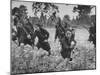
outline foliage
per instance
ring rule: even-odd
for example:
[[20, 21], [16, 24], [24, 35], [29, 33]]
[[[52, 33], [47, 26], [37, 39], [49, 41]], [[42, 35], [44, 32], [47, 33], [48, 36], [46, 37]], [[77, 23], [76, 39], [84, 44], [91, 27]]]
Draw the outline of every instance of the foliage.
[[59, 12], [58, 8], [59, 7], [51, 3], [47, 3], [37, 2], [33, 2], [32, 8], [34, 12], [34, 13], [36, 16], [38, 12], [45, 13], [49, 13], [47, 14], [52, 13], [51, 11], [55, 12]]
[[[52, 54], [49, 56], [48, 57], [48, 52], [44, 50], [40, 49], [39, 51], [36, 46], [33, 50], [32, 47], [28, 45], [19, 47], [13, 42], [12, 43], [12, 56], [11, 56], [12, 58], [11, 62], [12, 68], [11, 66], [12, 72], [12, 74], [30, 73], [48, 72], [60, 71], [71, 70], [80, 70], [95, 69], [96, 66], [94, 65], [96, 64], [95, 61], [95, 48], [94, 48], [92, 43], [88, 42], [84, 42], [84, 45], [81, 43], [79, 41], [75, 49], [73, 50], [72, 55], [73, 60], [69, 62], [65, 62], [68, 60], [64, 60], [61, 56], [58, 51], [59, 51], [60, 48], [57, 48], [57, 50], [54, 46], [53, 49], [51, 51]], [[57, 45], [56, 43], [55, 45]]]
[[79, 14], [79, 16], [86, 14], [90, 14], [91, 10], [94, 6], [86, 5], [77, 5], [77, 6], [73, 8], [73, 12], [78, 12]]
[[71, 23], [70, 16], [68, 15], [64, 15], [63, 22], [63, 24], [67, 25], [71, 25], [71, 24], [70, 21]]
[[78, 16], [76, 21], [77, 21], [79, 25], [91, 25], [91, 19], [90, 15], [91, 11], [94, 7], [95, 6], [85, 5], [78, 5], [73, 8], [73, 12], [78, 12]]

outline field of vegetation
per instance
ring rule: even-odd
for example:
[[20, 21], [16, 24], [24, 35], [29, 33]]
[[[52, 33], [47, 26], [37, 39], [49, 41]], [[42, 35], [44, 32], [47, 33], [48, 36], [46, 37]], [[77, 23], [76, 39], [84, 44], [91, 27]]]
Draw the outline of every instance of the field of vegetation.
[[88, 41], [87, 41], [89, 34], [87, 31], [88, 30], [82, 29], [76, 29], [75, 35], [76, 34], [75, 38], [77, 42], [77, 44], [75, 48], [72, 52], [71, 58], [72, 56], [73, 60], [66, 63], [64, 59], [62, 57], [60, 53], [61, 49], [60, 45], [58, 41], [58, 40], [55, 42], [53, 41], [55, 33], [54, 34], [51, 32], [55, 32], [55, 29], [52, 29], [48, 28], [47, 30], [49, 31], [50, 35], [49, 41], [51, 48], [51, 54], [52, 55], [48, 56], [48, 52], [42, 49], [38, 50], [36, 46], [34, 49], [29, 45], [22, 46], [18, 47], [15, 42], [12, 41], [11, 44], [11, 66], [12, 74], [25, 73], [32, 73], [49, 72], [61, 71], [76, 70], [81, 70], [94, 69], [96, 68], [95, 64], [96, 64], [95, 60], [96, 62], [95, 55], [96, 49], [95, 49], [93, 44]]

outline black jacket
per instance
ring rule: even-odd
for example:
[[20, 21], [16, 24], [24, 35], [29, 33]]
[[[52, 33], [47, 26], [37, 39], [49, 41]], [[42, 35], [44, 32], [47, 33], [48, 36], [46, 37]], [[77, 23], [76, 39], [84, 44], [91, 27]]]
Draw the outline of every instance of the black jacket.
[[74, 38], [74, 35], [72, 35], [69, 40], [67, 37], [63, 37], [61, 40], [62, 47], [65, 48], [70, 48], [72, 40], [75, 44], [76, 46], [76, 42]]
[[48, 31], [42, 28], [41, 27], [39, 31], [35, 31], [35, 38], [37, 36], [39, 40], [39, 42], [43, 42], [43, 41], [48, 39], [49, 38], [49, 34]]

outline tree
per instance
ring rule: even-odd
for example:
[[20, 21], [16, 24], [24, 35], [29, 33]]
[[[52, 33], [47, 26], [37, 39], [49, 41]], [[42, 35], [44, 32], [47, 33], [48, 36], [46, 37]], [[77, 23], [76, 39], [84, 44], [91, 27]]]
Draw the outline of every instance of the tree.
[[78, 5], [73, 8], [73, 12], [78, 12], [80, 17], [82, 15], [87, 15], [91, 13], [91, 9], [95, 6], [85, 5]]
[[36, 15], [38, 14], [36, 13], [41, 12], [41, 14], [46, 13], [49, 15], [51, 13], [55, 12], [59, 12], [58, 8], [59, 7], [51, 3], [47, 3], [37, 2], [33, 2], [32, 7], [33, 12], [34, 10], [34, 15], [38, 16]]
[[63, 26], [66, 27], [70, 26], [71, 24], [70, 16], [69, 15], [65, 15], [63, 19]]
[[65, 21], [70, 21], [70, 16], [68, 15], [64, 15], [64, 18], [63, 19], [67, 20]]
[[78, 12], [79, 13], [78, 18], [79, 22], [77, 23], [83, 25], [81, 24], [85, 25], [83, 24], [87, 25], [91, 25], [90, 17], [91, 9], [95, 7], [94, 6], [86, 5], [78, 5], [73, 8], [73, 12]]

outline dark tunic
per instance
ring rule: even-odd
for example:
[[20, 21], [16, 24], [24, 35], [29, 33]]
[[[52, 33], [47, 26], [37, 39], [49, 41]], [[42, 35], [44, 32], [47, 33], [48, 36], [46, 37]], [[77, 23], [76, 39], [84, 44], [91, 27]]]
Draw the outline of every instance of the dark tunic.
[[18, 28], [18, 32], [17, 37], [18, 35], [19, 47], [21, 43], [32, 45], [31, 40], [27, 38], [27, 35], [24, 29], [22, 28], [24, 27], [19, 26]]
[[76, 41], [73, 39], [73, 35], [69, 40], [67, 37], [63, 37], [63, 39], [61, 41], [62, 51], [61, 49], [61, 54], [63, 58], [70, 58], [71, 54], [71, 52], [73, 49], [72, 47], [71, 49], [71, 44], [72, 40], [76, 45]]
[[91, 26], [89, 30], [90, 36], [89, 37], [89, 41], [93, 41], [93, 43], [96, 47], [96, 26], [92, 26], [92, 28]]
[[35, 38], [37, 36], [38, 37], [38, 41], [37, 45], [38, 49], [41, 48], [48, 51], [50, 55], [50, 46], [48, 42], [49, 41], [44, 41], [47, 40], [48, 40], [49, 36], [49, 35], [48, 31], [42, 28], [41, 27], [39, 31], [35, 31]]
[[[34, 34], [34, 30], [31, 24], [30, 23], [26, 23], [28, 24], [22, 25], [17, 26], [18, 33], [17, 33], [19, 44], [20, 46], [20, 43], [29, 44], [30, 45], [34, 45], [34, 36], [33, 38]], [[27, 38], [27, 35], [30, 35], [31, 37], [31, 39]]]

